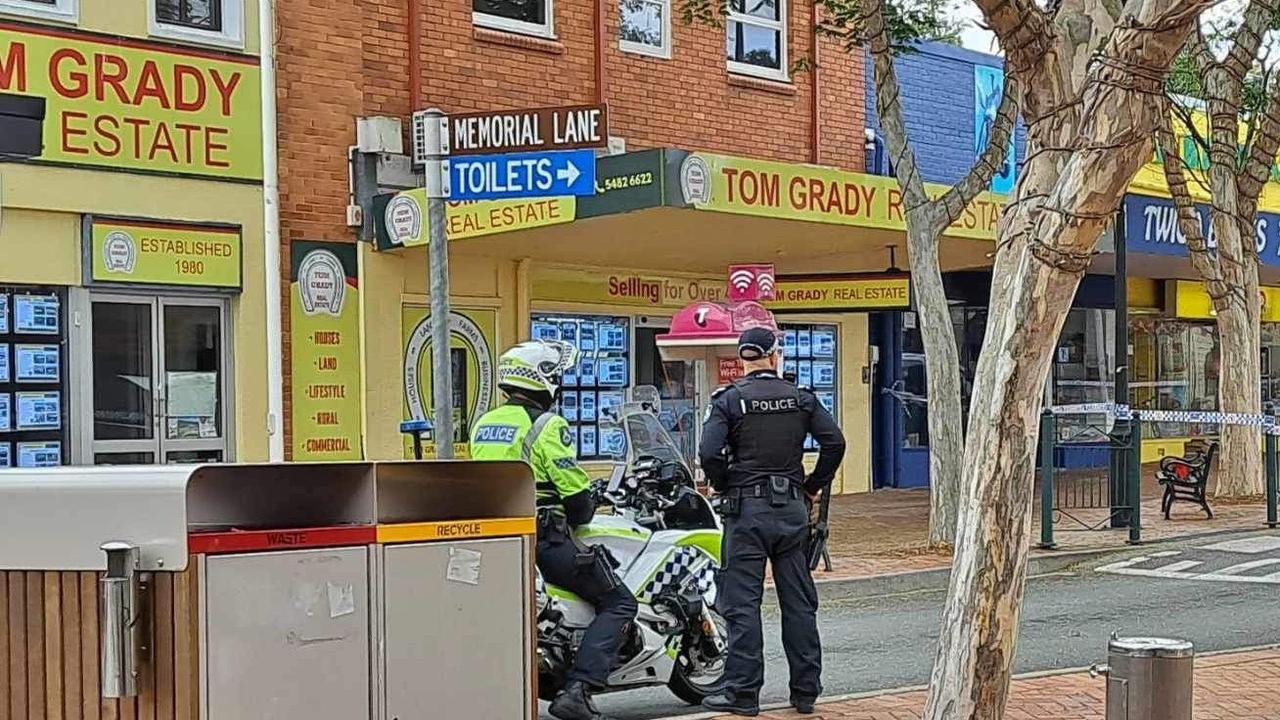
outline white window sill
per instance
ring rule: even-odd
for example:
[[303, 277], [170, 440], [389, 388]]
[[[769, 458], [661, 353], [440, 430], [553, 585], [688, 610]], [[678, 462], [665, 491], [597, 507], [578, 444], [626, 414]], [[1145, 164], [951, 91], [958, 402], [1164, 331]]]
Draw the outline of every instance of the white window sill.
[[42, 3], [30, 3], [19, 0], [0, 0], [0, 15], [8, 15], [47, 20], [62, 23], [77, 24], [79, 19], [79, 4], [77, 0], [60, 3], [52, 7]]
[[626, 53], [640, 55], [658, 59], [669, 60], [672, 56], [670, 47], [656, 47], [649, 45], [624, 41], [619, 41], [619, 49]]
[[550, 23], [543, 25], [538, 25], [496, 16], [489, 15], [473, 11], [473, 24], [478, 27], [528, 36], [546, 40], [558, 40]]
[[245, 46], [243, 36], [227, 32], [213, 32], [156, 22], [151, 27], [149, 33], [151, 37], [198, 45], [237, 50], [243, 50]]
[[791, 81], [786, 71], [782, 69], [773, 69], [750, 64], [728, 61], [727, 66], [728, 72], [732, 74], [782, 83], [790, 83]]

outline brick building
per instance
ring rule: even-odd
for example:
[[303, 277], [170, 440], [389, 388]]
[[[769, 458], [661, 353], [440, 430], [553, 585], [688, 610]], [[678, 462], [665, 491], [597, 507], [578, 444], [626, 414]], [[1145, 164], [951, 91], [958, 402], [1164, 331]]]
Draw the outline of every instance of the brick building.
[[[736, 262], [767, 262], [811, 292], [830, 292], [845, 280], [858, 286], [838, 302], [795, 304], [785, 318], [789, 338], [797, 342], [798, 374], [824, 382], [824, 398], [853, 431], [841, 486], [849, 491], [869, 488], [868, 314], [861, 286], [876, 288], [889, 264], [888, 244], [904, 259], [900, 202], [892, 181], [866, 175], [865, 59], [813, 34], [812, 5], [777, 2], [730, 10], [721, 26], [681, 23], [681, 6], [657, 0], [436, 3], [413, 0], [300, 0], [282, 6], [278, 15], [280, 213], [289, 274], [281, 278], [286, 307], [286, 413], [294, 459], [402, 457], [408, 449], [396, 426], [404, 418], [429, 416], [430, 365], [425, 237], [400, 237], [383, 222], [391, 194], [422, 184], [407, 173], [412, 111], [433, 107], [450, 112], [604, 103], [610, 111], [610, 154], [599, 158], [595, 197], [451, 204], [448, 211], [456, 417], [460, 444], [467, 424], [497, 400], [492, 368], [504, 347], [531, 336], [566, 337], [593, 351], [565, 400], [584, 461], [609, 461], [620, 451], [616, 429], [604, 425], [605, 412], [639, 386], [656, 385], [664, 398], [663, 421], [687, 451], [696, 443], [698, 408], [717, 381], [715, 362], [663, 362], [655, 343], [675, 312], [692, 301], [723, 299], [726, 266]], [[317, 250], [337, 255], [360, 307], [344, 319], [322, 319], [305, 293]], [[397, 118], [402, 125], [375, 158], [358, 146], [357, 122], [374, 117]], [[953, 261], [964, 267], [984, 265], [989, 229], [957, 227]], [[317, 328], [343, 322], [357, 341], [337, 350], [316, 347]], [[348, 205], [363, 209], [363, 221], [349, 227]]]

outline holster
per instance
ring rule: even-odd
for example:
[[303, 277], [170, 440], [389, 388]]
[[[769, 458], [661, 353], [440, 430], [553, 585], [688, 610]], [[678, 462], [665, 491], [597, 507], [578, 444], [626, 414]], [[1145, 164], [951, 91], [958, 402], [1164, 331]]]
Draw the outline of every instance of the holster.
[[539, 540], [553, 544], [560, 544], [572, 538], [571, 533], [566, 516], [557, 509], [549, 508], [540, 508], [537, 513], [537, 535]]
[[768, 483], [770, 505], [773, 507], [786, 507], [795, 496], [794, 487], [790, 478], [783, 476], [770, 476]]

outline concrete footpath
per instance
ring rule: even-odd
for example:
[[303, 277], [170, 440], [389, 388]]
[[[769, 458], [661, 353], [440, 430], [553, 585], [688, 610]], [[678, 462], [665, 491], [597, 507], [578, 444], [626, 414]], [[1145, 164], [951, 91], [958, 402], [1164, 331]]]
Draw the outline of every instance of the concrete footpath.
[[[1225, 653], [1201, 657], [1196, 660], [1195, 683], [1195, 719], [1200, 720], [1276, 720], [1280, 715], [1280, 648]], [[1105, 709], [1105, 680], [1090, 677], [1087, 672], [1077, 670], [1015, 678], [1005, 720], [1103, 720]], [[814, 715], [800, 716], [788, 707], [766, 711], [759, 717], [773, 720], [808, 717], [818, 720], [920, 720], [924, 701], [924, 691], [916, 689], [830, 699], [821, 703]], [[706, 715], [684, 716], [683, 720], [730, 717]]]

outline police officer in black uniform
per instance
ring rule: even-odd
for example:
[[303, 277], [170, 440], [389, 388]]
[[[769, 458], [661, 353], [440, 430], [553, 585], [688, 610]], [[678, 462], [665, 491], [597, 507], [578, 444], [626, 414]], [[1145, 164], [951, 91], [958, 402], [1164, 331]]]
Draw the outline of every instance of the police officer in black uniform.
[[[791, 704], [802, 713], [811, 713], [821, 690], [821, 650], [816, 621], [817, 595], [806, 557], [810, 509], [817, 495], [828, 487], [846, 449], [844, 439], [831, 414], [821, 405], [812, 391], [779, 378], [780, 346], [775, 330], [754, 327], [741, 335], [737, 349], [746, 375], [728, 387], [717, 390], [704, 423], [699, 455], [704, 470], [714, 489], [724, 496], [721, 506], [725, 529], [717, 603], [728, 623], [728, 652], [722, 692], [706, 699], [703, 704], [709, 709], [745, 716], [759, 715], [758, 693], [763, 683], [763, 644], [760, 609], [766, 560], [772, 567], [782, 615], [782, 637], [790, 671]], [[811, 436], [820, 444], [820, 454], [814, 472], [806, 479], [803, 464], [805, 436]]]

